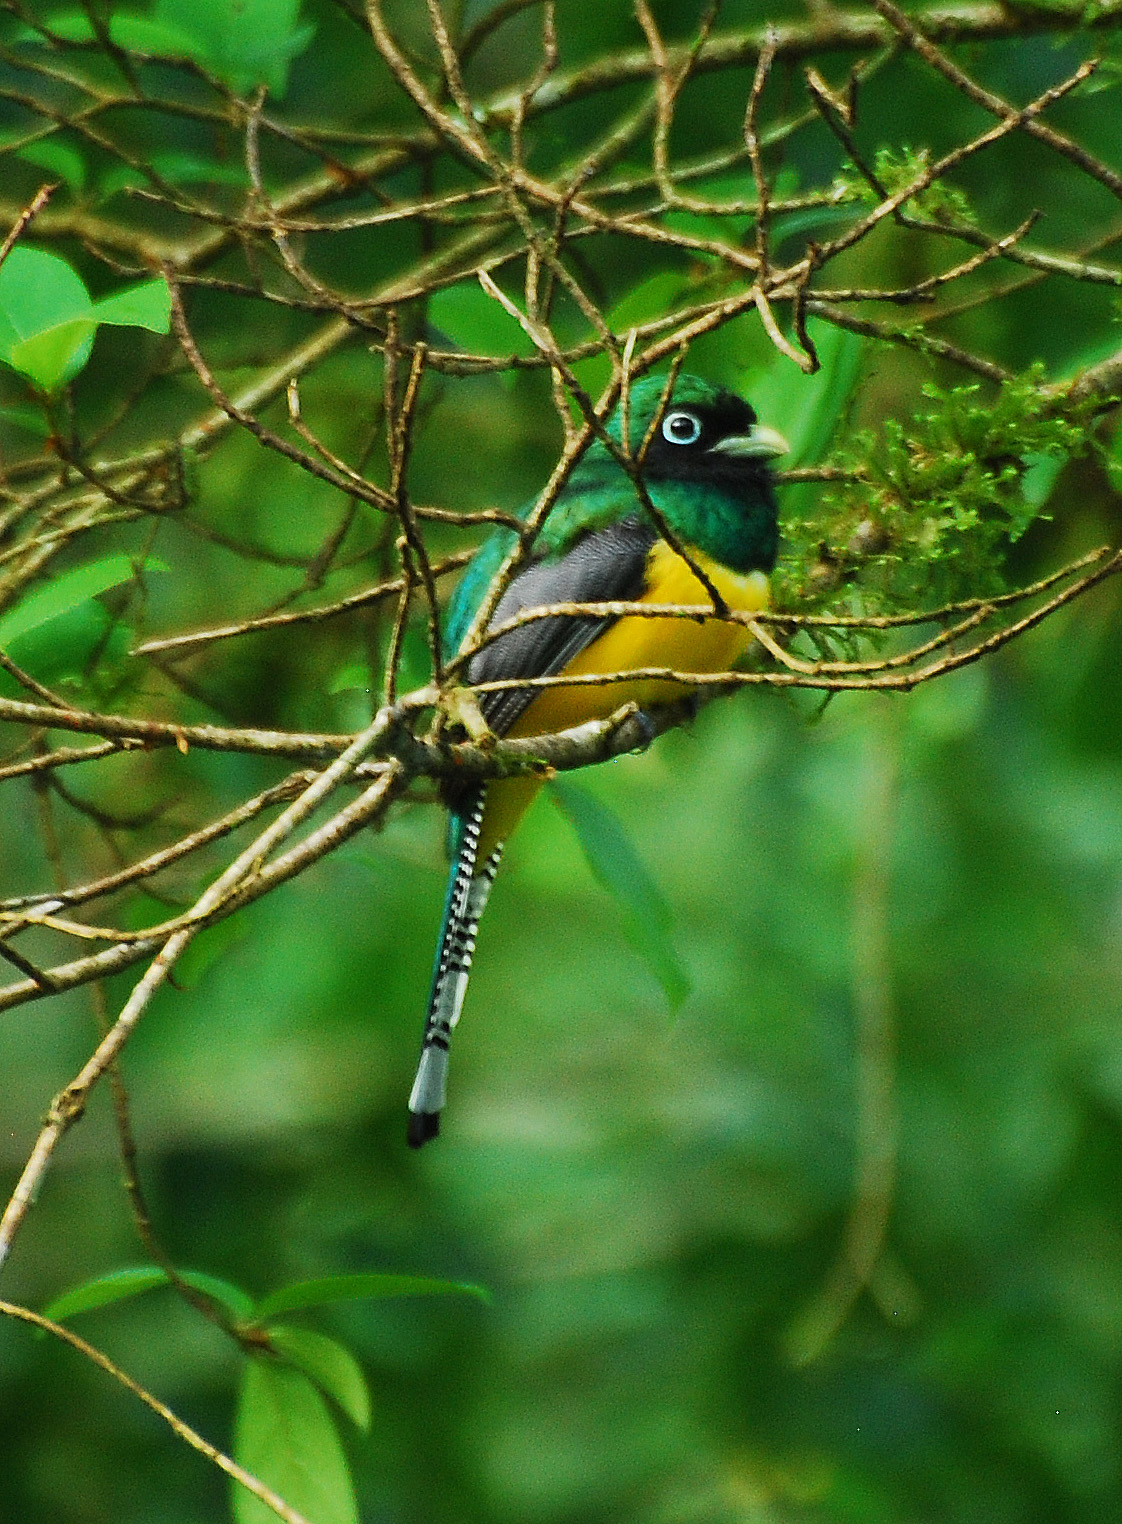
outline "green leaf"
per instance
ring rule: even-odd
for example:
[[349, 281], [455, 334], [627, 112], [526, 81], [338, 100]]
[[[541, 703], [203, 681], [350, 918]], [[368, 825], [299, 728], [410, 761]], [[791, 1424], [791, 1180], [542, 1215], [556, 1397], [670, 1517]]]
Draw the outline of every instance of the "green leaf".
[[170, 295], [163, 277], [147, 281], [92, 303], [83, 281], [63, 259], [40, 250], [17, 245], [0, 268], [0, 358], [45, 391], [53, 391], [76, 374], [87, 362], [98, 323], [137, 325], [165, 334], [169, 329]]
[[839, 205], [808, 208], [777, 216], [772, 227], [772, 238], [775, 243], [800, 237], [810, 232], [823, 232], [832, 227], [843, 226], [855, 221], [861, 210], [852, 200]]
[[20, 244], [11, 250], [0, 269], [0, 310], [16, 339], [28, 339], [68, 321], [91, 317], [92, 303], [83, 281], [65, 260], [52, 253]]
[[31, 144], [19, 151], [16, 157], [43, 169], [80, 192], [84, 188], [86, 176], [85, 163], [80, 153], [73, 147], [54, 136]]
[[554, 802], [573, 828], [596, 880], [615, 898], [623, 913], [628, 937], [659, 982], [673, 1011], [678, 1009], [690, 991], [690, 982], [674, 949], [670, 908], [636, 851], [615, 813], [585, 788], [574, 783], [555, 780], [549, 785]]
[[675, 309], [689, 290], [697, 285], [680, 272], [667, 270], [657, 273], [627, 293], [607, 314], [607, 323], [614, 333], [621, 334], [648, 321], [661, 317]]
[[[52, 688], [63, 682], [80, 683], [98, 657], [105, 658], [112, 623], [109, 613], [99, 601], [89, 600], [5, 644], [4, 648], [19, 666]], [[0, 671], [0, 693], [7, 697], [26, 698], [28, 694], [10, 673]]]
[[[284, 95], [291, 60], [307, 47], [315, 32], [311, 25], [298, 26], [299, 0], [159, 0], [149, 15], [124, 13], [109, 18], [109, 35], [115, 44], [130, 51], [191, 60], [229, 85], [235, 92], [245, 94], [263, 83], [276, 96]], [[81, 43], [95, 42], [96, 36], [87, 16], [77, 11], [58, 14], [49, 21], [49, 29], [63, 40]], [[24, 28], [17, 34], [20, 41], [43, 42], [33, 28]]]
[[[230, 81], [234, 89], [246, 94], [258, 84], [266, 85], [273, 96], [280, 98], [286, 92], [291, 61], [308, 47], [315, 30], [311, 24], [296, 28], [284, 36], [276, 35], [263, 46], [260, 35], [247, 23], [239, 40], [236, 58], [230, 65]], [[262, 8], [273, 9], [274, 4], [270, 1]], [[294, 15], [297, 8], [294, 4], [292, 8]]]
[[[72, 685], [71, 699], [81, 707], [97, 709], [106, 708], [127, 678], [136, 678], [135, 665], [128, 657], [136, 636], [120, 616], [115, 616], [96, 598], [79, 605], [12, 641], [7, 650], [18, 665], [52, 688], [63, 682]], [[7, 672], [0, 674], [0, 690], [10, 697], [27, 697]]]
[[76, 318], [44, 330], [33, 337], [14, 343], [5, 357], [10, 365], [44, 391], [54, 391], [77, 374], [84, 366], [91, 352], [96, 326], [90, 318]]
[[328, 692], [334, 694], [357, 690], [362, 691], [370, 691], [372, 677], [369, 663], [355, 661], [347, 663], [341, 667], [329, 683]]
[[[746, 390], [763, 421], [783, 432], [792, 449], [779, 464], [784, 469], [818, 464], [825, 456], [857, 384], [865, 350], [863, 339], [847, 331], [811, 318], [807, 329], [819, 355], [820, 370], [808, 378], [786, 362], [770, 365], [765, 373], [752, 379]], [[785, 485], [781, 490], [781, 514], [789, 523], [812, 514], [822, 494], [818, 483]]]
[[196, 44], [190, 33], [177, 26], [145, 16], [122, 14], [110, 17], [109, 30], [112, 41], [122, 48], [143, 53], [173, 57], [191, 58]]
[[[176, 58], [191, 58], [195, 42], [191, 35], [178, 26], [147, 16], [125, 13], [108, 17], [110, 38], [118, 46], [127, 50]], [[85, 12], [73, 11], [55, 14], [46, 24], [50, 32], [65, 41], [77, 43], [95, 43], [98, 36]], [[42, 41], [40, 34], [31, 28], [24, 28], [18, 35], [20, 41]]]
[[43, 1311], [44, 1316], [56, 1321], [60, 1321], [77, 1313], [89, 1311], [127, 1299], [167, 1282], [166, 1272], [156, 1267], [147, 1266], [124, 1269], [83, 1282], [52, 1300]]
[[[55, 1298], [44, 1310], [44, 1316], [58, 1321], [78, 1313], [94, 1310], [169, 1284], [167, 1273], [156, 1265], [127, 1268], [88, 1280]], [[227, 1308], [235, 1321], [246, 1321], [252, 1309], [252, 1300], [238, 1286], [202, 1272], [180, 1271], [180, 1278], [193, 1288]]]
[[13, 405], [0, 408], [0, 421], [28, 430], [41, 439], [49, 439], [52, 431], [48, 420], [41, 409], [30, 406]]
[[863, 350], [863, 339], [847, 331], [811, 318], [807, 329], [819, 355], [820, 369], [811, 377], [804, 376], [789, 365], [773, 364], [765, 375], [753, 381], [749, 393], [761, 418], [784, 434], [792, 449], [783, 462], [784, 468], [817, 464], [826, 451], [859, 377]]
[[[81, 12], [75, 11], [57, 14], [42, 22], [49, 32], [65, 41], [82, 43], [96, 41], [96, 34], [88, 16]], [[43, 42], [41, 34], [32, 27], [21, 28], [16, 35], [18, 40], [22, 42], [28, 41]]]
[[52, 391], [79, 371], [89, 355], [95, 329], [92, 304], [83, 282], [65, 260], [44, 251], [20, 245], [12, 249], [0, 269], [0, 358], [45, 391]]
[[[701, 212], [684, 209], [675, 209], [665, 214], [663, 220], [665, 226], [688, 237], [713, 241], [734, 247], [741, 242], [754, 219], [750, 214], [739, 212], [722, 214]], [[743, 200], [743, 187], [735, 199]]]
[[[115, 554], [55, 577], [47, 585], [30, 595], [0, 619], [0, 647], [6, 646], [19, 637], [83, 603], [114, 587], [134, 579], [137, 570], [130, 558], [122, 554]], [[166, 563], [150, 560], [146, 564], [146, 571], [167, 571]]]
[[259, 85], [266, 85], [275, 96], [284, 95], [291, 60], [308, 46], [314, 31], [310, 26], [298, 27], [299, 0], [158, 0], [153, 15], [162, 24], [184, 31], [192, 40], [192, 55], [203, 67], [220, 76], [236, 93], [247, 93]]
[[466, 352], [501, 356], [529, 354], [532, 347], [522, 329], [504, 308], [475, 282], [465, 282], [435, 292], [428, 303], [428, 323], [439, 340]]
[[237, 1285], [204, 1272], [192, 1271], [179, 1271], [180, 1279], [197, 1291], [207, 1296], [227, 1310], [235, 1324], [250, 1321], [253, 1311], [253, 1299]]
[[175, 983], [177, 988], [192, 989], [198, 985], [212, 965], [218, 961], [229, 949], [246, 939], [247, 930], [240, 916], [234, 915], [216, 922], [196, 935], [175, 964]]
[[1122, 491], [1122, 428], [1116, 428], [1113, 439], [1107, 452], [1105, 458], [1108, 474], [1116, 490]]
[[1023, 456], [1025, 470], [1021, 478], [1021, 494], [1030, 511], [1029, 520], [1037, 516], [1051, 495], [1057, 480], [1066, 462], [1062, 456], [1036, 453], [1030, 453]]
[[308, 1280], [283, 1287], [263, 1298], [256, 1308], [255, 1315], [259, 1321], [264, 1321], [279, 1313], [347, 1300], [436, 1295], [470, 1295], [486, 1302], [491, 1299], [487, 1290], [479, 1285], [418, 1276], [374, 1273], [361, 1273], [351, 1275]]
[[[242, 188], [248, 183], [245, 168], [236, 164], [220, 164], [195, 154], [179, 152], [168, 152], [147, 155], [147, 162], [162, 179], [173, 185], [199, 183], [232, 185]], [[129, 165], [119, 164], [107, 170], [98, 183], [97, 197], [103, 201], [125, 189], [147, 186], [149, 182], [144, 174]]]
[[371, 1421], [371, 1404], [368, 1386], [361, 1368], [350, 1351], [336, 1340], [318, 1332], [288, 1325], [276, 1325], [269, 1328], [269, 1340], [274, 1350], [313, 1381], [326, 1396], [331, 1397], [358, 1428], [368, 1431]]
[[97, 322], [121, 326], [140, 326], [154, 332], [166, 334], [170, 327], [170, 291], [165, 279], [161, 276], [101, 299], [94, 303], [93, 311]]
[[[20, 336], [14, 326], [12, 321], [3, 305], [2, 296], [2, 290], [0, 290], [0, 360], [7, 361], [7, 357], [13, 345], [20, 341]], [[9, 262], [12, 257], [10, 253]], [[17, 251], [13, 250], [13, 254]]]
[[[358, 1524], [358, 1512], [349, 1467], [332, 1416], [321, 1393], [302, 1372], [276, 1358], [256, 1357], [247, 1360], [235, 1419], [234, 1459], [314, 1524]], [[235, 1524], [276, 1524], [276, 1514], [239, 1484], [233, 1483], [232, 1501]]]

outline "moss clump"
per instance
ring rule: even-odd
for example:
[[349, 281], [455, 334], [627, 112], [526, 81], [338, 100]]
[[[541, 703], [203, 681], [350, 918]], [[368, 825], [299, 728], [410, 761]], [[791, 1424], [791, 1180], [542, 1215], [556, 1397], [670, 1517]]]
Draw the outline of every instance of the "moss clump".
[[977, 384], [947, 389], [930, 384], [923, 389], [930, 406], [907, 421], [888, 419], [878, 434], [862, 432], [848, 445], [839, 463], [861, 477], [841, 490], [822, 492], [817, 512], [790, 527], [776, 589], [780, 605], [796, 611], [828, 603], [833, 610], [848, 604], [854, 612], [880, 615], [913, 611], [1002, 590], [1006, 551], [1045, 510], [1031, 473], [1039, 477], [1041, 463], [1078, 456], [1090, 448], [1091, 407], [1060, 413], [1043, 386], [1043, 367], [1035, 366], [996, 389]]

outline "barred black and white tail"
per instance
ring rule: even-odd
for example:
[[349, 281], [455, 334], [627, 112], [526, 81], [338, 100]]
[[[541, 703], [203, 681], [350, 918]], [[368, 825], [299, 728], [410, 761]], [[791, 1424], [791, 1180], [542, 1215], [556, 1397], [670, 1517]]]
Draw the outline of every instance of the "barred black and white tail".
[[486, 794], [483, 786], [465, 800], [459, 816], [443, 922], [436, 958], [421, 1055], [409, 1102], [408, 1143], [416, 1149], [437, 1135], [445, 1098], [450, 1038], [461, 1012], [470, 973], [479, 921], [487, 902], [501, 856], [502, 843], [479, 865], [477, 860]]

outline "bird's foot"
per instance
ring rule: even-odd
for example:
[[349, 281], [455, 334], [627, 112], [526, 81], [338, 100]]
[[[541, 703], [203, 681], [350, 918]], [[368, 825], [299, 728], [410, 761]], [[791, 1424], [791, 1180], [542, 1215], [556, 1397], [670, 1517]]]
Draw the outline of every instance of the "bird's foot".
[[617, 720], [614, 728], [618, 729], [625, 725], [633, 726], [638, 732], [638, 738], [631, 748], [632, 752], [645, 752], [656, 738], [657, 728], [652, 717], [635, 703], [630, 703], [613, 719]]
[[475, 693], [468, 688], [456, 687], [445, 693], [442, 700], [442, 707], [448, 723], [462, 727], [471, 741], [485, 751], [493, 750], [498, 739], [487, 723]]

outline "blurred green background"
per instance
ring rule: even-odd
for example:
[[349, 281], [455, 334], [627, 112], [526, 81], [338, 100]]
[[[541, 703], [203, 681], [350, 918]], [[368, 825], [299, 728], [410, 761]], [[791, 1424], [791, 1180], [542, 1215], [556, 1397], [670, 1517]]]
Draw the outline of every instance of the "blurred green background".
[[[708, 707], [691, 727], [579, 780], [616, 810], [672, 909], [674, 943], [692, 991], [675, 1015], [548, 796], [512, 843], [483, 928], [441, 1141], [415, 1156], [404, 1148], [404, 1105], [415, 1060], [445, 877], [440, 810], [416, 803], [220, 929], [147, 1015], [122, 1063], [155, 1227], [178, 1265], [226, 1276], [257, 1294], [294, 1279], [364, 1270], [409, 1271], [484, 1283], [494, 1298], [361, 1303], [305, 1316], [355, 1349], [373, 1385], [374, 1427], [348, 1439], [365, 1524], [1075, 1524], [1122, 1516], [1122, 606], [1110, 583], [991, 660], [908, 696], [815, 701], [758, 690]], [[227, 1517], [227, 1482], [74, 1352], [0, 1322], [0, 1519], [6, 1524], [207, 1524]], [[154, 550], [173, 570], [150, 578], [146, 633], [192, 628], [266, 607], [301, 580], [285, 559], [310, 555], [339, 518], [338, 498], [240, 436], [202, 463], [188, 512], [161, 520]], [[411, 482], [415, 499], [463, 509], [523, 503], [546, 478], [560, 441], [542, 377], [433, 381]], [[196, 720], [338, 729], [362, 724], [371, 695], [338, 678], [381, 648], [386, 632], [358, 615], [300, 636], [255, 636], [194, 658], [182, 713]], [[38, 1307], [74, 1281], [141, 1260], [122, 1191], [105, 1087], [61, 1150], [0, 1285], [3, 1296]], [[239, 1354], [214, 1328], [164, 1292], [84, 1317], [79, 1329], [217, 1443], [228, 1443]], [[1119, 344], [1109, 290], [1050, 281], [950, 319], [944, 331], [1013, 369], [1040, 358], [1058, 378]], [[84, 991], [22, 1008], [0, 1021], [1, 1164], [14, 1182], [50, 1097], [78, 1070], [94, 1041], [89, 996]], [[131, 854], [199, 811], [214, 813], [282, 774], [272, 763], [193, 752], [120, 757], [70, 786], [97, 801], [163, 806], [161, 822], [115, 838]], [[1048, 248], [1081, 248], [1112, 229], [1112, 198], [1037, 145], [1014, 139], [960, 176], [993, 228], [1047, 205]], [[340, 9], [321, 8], [283, 109], [377, 126], [409, 120]], [[871, 83], [860, 130], [866, 143], [946, 148], [983, 117], [905, 58]], [[1028, 581], [1118, 532], [1118, 497], [1086, 462], [1063, 472], [1043, 522], [1017, 548], [1011, 578]], [[204, 291], [191, 313], [201, 342], [230, 385], [301, 337], [306, 316]], [[307, 380], [305, 414], [352, 459], [376, 430], [377, 361], [356, 345]], [[1027, 100], [1094, 48], [1079, 32], [975, 48], [969, 62], [993, 87]], [[924, 379], [960, 379], [901, 350], [866, 350], [851, 421], [869, 427], [915, 408]], [[691, 85], [681, 108], [682, 152], [727, 140], [751, 76], [743, 68]], [[49, 884], [30, 786], [0, 816], [0, 853], [11, 893]], [[561, 6], [566, 62], [639, 42], [628, 5]], [[750, 387], [769, 346], [744, 319], [694, 348], [690, 368]], [[103, 333], [75, 401], [92, 428], [136, 347], [156, 340]], [[1065, 104], [1055, 119], [1117, 165], [1122, 124], [1114, 92]], [[415, 257], [358, 232], [322, 244], [341, 284], [371, 282], [370, 261]], [[134, 435], [201, 410], [194, 381], [172, 371], [151, 386]], [[915, 280], [927, 247], [891, 237], [855, 258], [862, 280]], [[332, 594], [363, 585], [385, 548], [380, 525], [360, 511]], [[783, 150], [801, 185], [827, 184], [838, 148], [819, 125]], [[66, 865], [75, 878], [104, 870], [108, 853], [87, 818], [62, 814]], [[536, 22], [516, 17], [511, 47], [480, 55], [477, 89], [497, 90], [530, 52]], [[659, 272], [657, 250], [625, 269], [598, 245], [586, 257], [607, 299]], [[563, 156], [604, 103], [598, 99], [550, 117], [540, 151]], [[849, 1230], [875, 1251], [869, 1282], [847, 1306], [837, 1268]], [[204, 133], [188, 120], [137, 123], [159, 146]], [[760, 8], [729, 3], [721, 27], [756, 24]], [[231, 553], [222, 537], [273, 551], [271, 563]], [[684, 36], [693, 15], [664, 4], [658, 16]], [[431, 324], [468, 321], [447, 297]], [[112, 1013], [132, 986], [125, 976], [107, 989]], [[198, 892], [191, 868], [167, 892]], [[795, 64], [775, 84], [794, 101]]]

